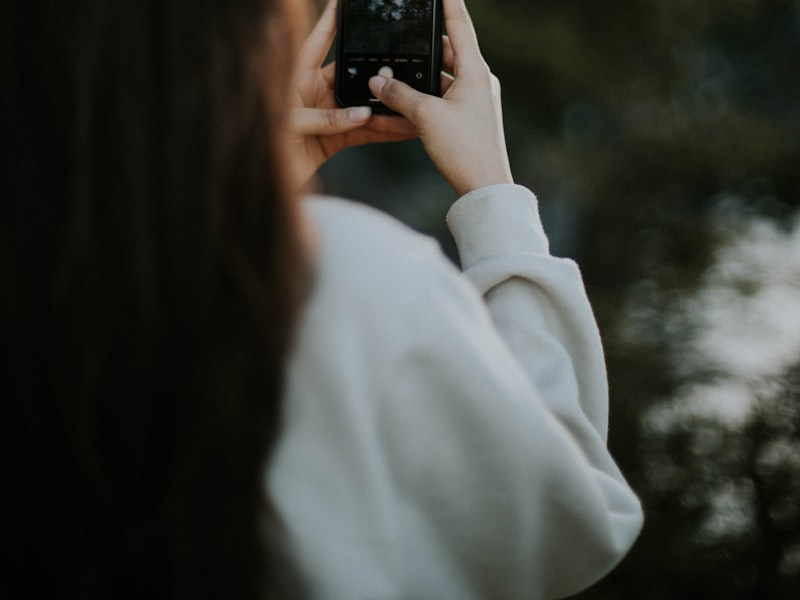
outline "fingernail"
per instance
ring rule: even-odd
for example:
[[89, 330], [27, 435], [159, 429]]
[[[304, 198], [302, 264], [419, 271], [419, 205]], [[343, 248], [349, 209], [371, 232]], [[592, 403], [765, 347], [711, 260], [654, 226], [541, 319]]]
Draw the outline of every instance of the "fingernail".
[[369, 87], [376, 95], [380, 93], [385, 85], [387, 81], [385, 77], [379, 76], [373, 76], [369, 81]]
[[371, 107], [361, 106], [363, 107], [355, 107], [348, 110], [348, 117], [351, 122], [358, 122], [363, 121], [367, 119], [371, 116]]

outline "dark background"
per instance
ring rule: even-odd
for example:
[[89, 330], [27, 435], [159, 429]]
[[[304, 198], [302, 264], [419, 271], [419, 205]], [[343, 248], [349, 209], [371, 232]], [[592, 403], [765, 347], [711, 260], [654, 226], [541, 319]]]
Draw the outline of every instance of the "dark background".
[[430, 52], [431, 45], [430, 32], [432, 17], [432, 0], [349, 0], [347, 7], [348, 34], [344, 38], [345, 52], [353, 54], [408, 55], [423, 55]]
[[[610, 448], [645, 505], [646, 526], [634, 549], [618, 569], [580, 598], [620, 598], [800, 599], [800, 13], [800, 0], [468, 0], [486, 59], [503, 84], [506, 127], [514, 177], [537, 193], [555, 254], [574, 258], [582, 269], [605, 342], [611, 388]], [[345, 151], [323, 168], [319, 182], [324, 191], [361, 200], [384, 209], [419, 230], [437, 237], [450, 257], [455, 255], [443, 218], [454, 196], [429, 163], [416, 142]]]

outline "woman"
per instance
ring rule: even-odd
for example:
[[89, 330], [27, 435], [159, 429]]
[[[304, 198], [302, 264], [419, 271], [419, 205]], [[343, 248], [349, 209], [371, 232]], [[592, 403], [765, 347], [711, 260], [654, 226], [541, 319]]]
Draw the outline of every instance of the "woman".
[[[598, 579], [624, 555], [641, 526], [640, 506], [605, 449], [607, 402], [602, 350], [577, 270], [571, 262], [550, 257], [531, 192], [513, 185], [504, 143], [497, 82], [482, 59], [463, 0], [445, 0], [444, 98], [424, 97], [397, 81], [373, 77], [372, 92], [405, 119], [334, 107], [330, 67], [320, 67], [336, 30], [333, 0], [301, 49], [302, 3], [285, 0], [96, 2], [5, 3], [1, 24], [4, 129], [15, 153], [4, 180], [10, 185], [1, 220], [3, 378], [8, 406], [3, 469], [11, 502], [0, 533], [8, 554], [3, 586], [23, 584], [29, 595], [100, 597], [537, 598], [571, 594]], [[370, 210], [335, 199], [297, 200], [298, 190], [329, 155], [354, 144], [418, 136], [441, 173], [461, 196], [448, 215], [466, 275], [456, 273], [430, 243]]]

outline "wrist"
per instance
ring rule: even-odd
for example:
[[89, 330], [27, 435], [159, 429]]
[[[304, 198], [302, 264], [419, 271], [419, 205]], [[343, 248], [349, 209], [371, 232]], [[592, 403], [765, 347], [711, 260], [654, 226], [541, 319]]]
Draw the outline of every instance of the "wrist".
[[479, 189], [495, 185], [510, 184], [515, 184], [509, 165], [502, 165], [492, 169], [487, 169], [483, 168], [472, 170], [456, 180], [450, 181], [451, 185], [459, 197]]

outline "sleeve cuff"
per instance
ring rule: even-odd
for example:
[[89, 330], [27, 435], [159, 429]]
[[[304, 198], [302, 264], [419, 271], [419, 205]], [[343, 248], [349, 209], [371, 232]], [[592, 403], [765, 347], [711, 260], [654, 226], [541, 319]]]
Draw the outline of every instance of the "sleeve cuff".
[[538, 210], [538, 202], [534, 194], [525, 187], [511, 184], [500, 184], [477, 189], [466, 194], [456, 201], [447, 214], [447, 224], [455, 240], [464, 270], [485, 259], [501, 255], [524, 253], [549, 254], [549, 243], [542, 226]]

